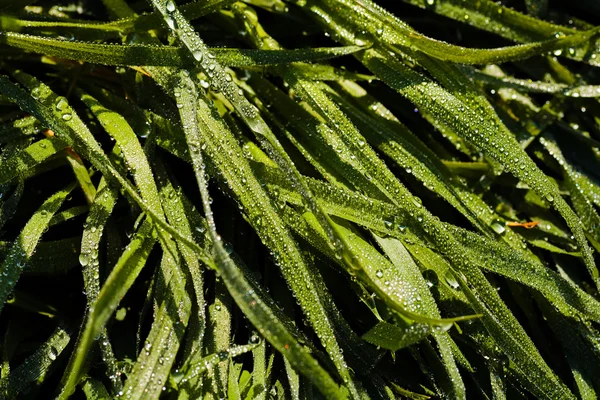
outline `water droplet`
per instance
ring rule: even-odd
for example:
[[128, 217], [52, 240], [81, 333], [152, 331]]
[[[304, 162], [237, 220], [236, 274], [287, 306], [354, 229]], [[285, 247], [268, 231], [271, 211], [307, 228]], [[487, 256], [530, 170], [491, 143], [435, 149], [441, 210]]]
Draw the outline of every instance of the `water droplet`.
[[176, 7], [174, 1], [170, 0], [166, 2], [166, 10], [169, 12], [174, 12]]
[[427, 5], [432, 6], [434, 5], [435, 1], [436, 0], [426, 0]]
[[501, 234], [505, 232], [506, 228], [505, 229], [505, 224], [500, 221], [494, 221], [491, 225], [492, 229], [498, 234]]
[[53, 361], [57, 359], [58, 355], [58, 350], [54, 347], [50, 347], [49, 354], [48, 353], [49, 358]]
[[260, 338], [257, 334], [253, 334], [249, 339], [249, 343], [254, 344], [258, 344], [260, 342]]
[[365, 46], [369, 44], [370, 44], [371, 40], [370, 35], [365, 31], [359, 31], [355, 36], [354, 41], [357, 46]]
[[451, 271], [449, 270], [448, 270], [445, 275], [445, 279], [449, 286], [453, 288], [453, 289], [457, 289], [459, 288], [459, 284], [458, 282]]
[[57, 111], [61, 111], [65, 109], [68, 105], [68, 103], [64, 97], [58, 97], [56, 103], [56, 109]]
[[417, 208], [421, 208], [422, 206], [422, 200], [418, 197], [414, 196], [412, 199], [413, 203]]
[[62, 115], [62, 119], [66, 121], [68, 121], [72, 119], [72, 115], [70, 113], [66, 113]]
[[376, 272], [376, 276], [379, 278], [383, 277], [383, 273], [382, 270], [377, 270]]
[[201, 61], [203, 57], [203, 53], [199, 50], [197, 50], [192, 53], [192, 54], [195, 60], [199, 62], [200, 61]]
[[548, 202], [552, 202], [554, 201], [554, 197], [550, 194], [547, 194], [545, 197], [545, 198]]
[[81, 265], [85, 267], [86, 266], [89, 264], [89, 257], [87, 253], [81, 253], [79, 257], [79, 261]]

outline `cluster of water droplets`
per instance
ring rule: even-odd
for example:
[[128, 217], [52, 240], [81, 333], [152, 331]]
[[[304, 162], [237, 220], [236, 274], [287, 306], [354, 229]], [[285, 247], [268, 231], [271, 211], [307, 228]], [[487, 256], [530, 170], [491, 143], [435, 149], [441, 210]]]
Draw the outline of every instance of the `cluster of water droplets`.
[[65, 97], [60, 96], [56, 98], [55, 103], [55, 107], [56, 111], [60, 114], [60, 116], [64, 121], [68, 121], [72, 119], [72, 114], [70, 110], [70, 107]]

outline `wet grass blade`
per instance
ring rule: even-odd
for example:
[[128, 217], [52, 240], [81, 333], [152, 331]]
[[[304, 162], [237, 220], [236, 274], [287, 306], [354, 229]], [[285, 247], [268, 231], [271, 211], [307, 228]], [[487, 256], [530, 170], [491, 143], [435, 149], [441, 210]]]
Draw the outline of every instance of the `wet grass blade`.
[[67, 331], [59, 327], [52, 334], [46, 342], [16, 368], [6, 377], [0, 380], [0, 392], [4, 398], [14, 398], [34, 382], [42, 382], [48, 370], [57, 359], [63, 352], [71, 339]]
[[[1, 32], [0, 37], [0, 42], [24, 50], [71, 60], [79, 60], [96, 64], [124, 66], [137, 66], [141, 65], [154, 66], [189, 67], [193, 65], [186, 56], [187, 51], [178, 47], [170, 46], [131, 44], [133, 45], [101, 44], [86, 42], [75, 42], [71, 41], [11, 32]], [[353, 53], [360, 50], [360, 46], [350, 46], [335, 48], [318, 48], [275, 51], [268, 51], [216, 48], [211, 51], [222, 65], [241, 67], [281, 64], [296, 62], [320, 61]]]
[[0, 272], [3, 277], [0, 289], [1, 311], [10, 293], [13, 289], [28, 262], [36, 248], [41, 237], [54, 215], [59, 209], [66, 198], [74, 188], [74, 185], [70, 185], [66, 188], [59, 191], [47, 199], [32, 216], [23, 228], [8, 253], [5, 259], [0, 266]]

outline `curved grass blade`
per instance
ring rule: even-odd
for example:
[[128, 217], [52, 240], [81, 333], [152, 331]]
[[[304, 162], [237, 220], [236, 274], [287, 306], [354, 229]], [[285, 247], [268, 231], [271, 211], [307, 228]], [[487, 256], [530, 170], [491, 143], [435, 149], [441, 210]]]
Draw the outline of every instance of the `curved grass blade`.
[[[215, 300], [208, 309], [209, 319], [209, 327], [205, 352], [217, 352], [226, 351], [231, 347], [232, 337], [232, 305], [231, 298], [225, 286], [222, 282], [218, 282], [215, 286]], [[229, 377], [229, 363], [224, 360], [215, 365], [209, 372], [209, 376], [212, 386], [212, 391], [215, 396], [219, 398], [224, 397], [230, 384], [228, 381]]]
[[[557, 187], [535, 164], [501, 122], [495, 122], [496, 117], [489, 122], [482, 116], [477, 116], [474, 109], [438, 86], [433, 82], [396, 62], [386, 61], [370, 49], [358, 57], [371, 69], [392, 87], [408, 98], [418, 107], [429, 110], [433, 115], [442, 120], [492, 158], [499, 162], [512, 174], [528, 184], [558, 211], [567, 223], [581, 248], [585, 264], [596, 285], [600, 285], [600, 278], [591, 252], [578, 218], [562, 197]], [[468, 118], [472, 122], [466, 123], [453, 117], [457, 112], [461, 112], [464, 118]]]
[[190, 366], [187, 370], [181, 372], [173, 378], [179, 386], [180, 385], [191, 379], [199, 376], [211, 370], [216, 364], [229, 359], [252, 351], [256, 346], [256, 344], [245, 345], [233, 346], [227, 350], [212, 354], [203, 358], [201, 362]]
[[[572, 27], [555, 24], [523, 14], [511, 8], [489, 0], [483, 0], [476, 3], [465, 2], [460, 0], [434, 0], [434, 7], [430, 7], [429, 0], [402, 0], [424, 8], [429, 8], [439, 14], [462, 22], [466, 22], [476, 27], [518, 42], [527, 42], [536, 41], [576, 34], [578, 30]], [[600, 66], [600, 58], [595, 50], [597, 46], [597, 39], [588, 47], [571, 47], [564, 51], [556, 51], [555, 55], [562, 55], [574, 59], [583, 61], [596, 66]]]
[[[70, 34], [80, 35], [92, 34], [94, 39], [103, 39], [118, 36], [117, 34], [125, 35], [132, 32], [148, 31], [154, 29], [159, 25], [162, 18], [155, 12], [153, 12], [104, 23], [92, 21], [70, 19], [67, 21], [59, 19], [55, 21], [33, 20], [25, 20], [4, 16], [4, 18], [9, 18], [8, 24], [15, 30], [19, 30], [28, 29], [54, 33], [55, 35]], [[188, 20], [193, 20], [214, 12], [230, 4], [234, 0], [210, 0], [201, 2], [199, 1], [189, 3], [181, 6], [181, 11]]]
[[[172, 234], [197, 249], [193, 242], [186, 238], [182, 238], [181, 234], [164, 222], [160, 215], [161, 209], [157, 213], [155, 208], [151, 208], [139, 196], [128, 181], [121, 176], [114, 168], [95, 140], [82, 122], [74, 113], [63, 98], [58, 98], [45, 86], [37, 82], [25, 74], [19, 73], [18, 76], [26, 83], [31, 84], [37, 98], [59, 107], [52, 106], [52, 111], [40, 107], [19, 89], [0, 77], [0, 82], [7, 84], [13, 98], [22, 103], [19, 104], [49, 124], [56, 133], [70, 141], [79, 140], [86, 155], [92, 154], [89, 158], [104, 175], [118, 180], [127, 192], [154, 220], [149, 221], [134, 246], [126, 251], [115, 269], [109, 278], [88, 320], [93, 322], [87, 323], [80, 345], [80, 349], [89, 349], [92, 343], [92, 338], [98, 334], [114, 310], [118, 302], [133, 282], [134, 278], [143, 266], [155, 239], [150, 238], [154, 222], [159, 224]], [[66, 396], [73, 390], [85, 357], [85, 350], [78, 353], [63, 389], [61, 396]], [[206, 259], [202, 252], [198, 253], [202, 259]], [[73, 132], [67, 127], [73, 126]], [[69, 137], [75, 132], [75, 138]], [[160, 201], [156, 202], [160, 208]]]
[[[100, 181], [96, 195], [89, 209], [89, 214], [86, 220], [82, 236], [78, 260], [82, 268], [82, 272], [87, 301], [87, 311], [92, 309], [98, 297], [100, 289], [100, 265], [98, 260], [100, 241], [103, 235], [106, 224], [116, 204], [118, 197], [117, 190], [109, 185], [103, 176]], [[107, 374], [116, 394], [122, 391], [122, 384], [110, 340], [105, 329], [99, 335], [99, 343], [102, 356], [107, 368]], [[71, 370], [75, 358], [71, 358], [67, 371]], [[116, 146], [112, 152], [113, 157], [119, 154], [119, 150]], [[80, 345], [81, 336], [79, 337], [75, 347]]]
[[289, 156], [258, 111], [244, 96], [243, 92], [232, 80], [231, 75], [219, 63], [214, 60], [215, 56], [195, 32], [189, 23], [178, 10], [174, 2], [166, 0], [152, 0], [152, 4], [163, 15], [165, 22], [187, 49], [190, 55], [196, 62], [196, 66], [209, 77], [212, 85], [224, 95], [244, 122], [253, 132], [274, 161], [289, 174], [301, 192], [306, 205], [315, 215], [331, 241], [331, 246], [337, 249], [351, 265], [353, 256], [344, 250], [344, 244], [336, 234], [330, 225], [327, 216], [319, 207], [313, 199], [313, 195], [303, 183], [300, 174]]
[[[158, 300], [161, 305], [156, 314], [156, 318], [150, 332], [147, 344], [140, 354], [138, 361], [128, 379], [125, 389], [126, 395], [131, 398], [158, 395], [162, 389], [162, 384], [166, 381], [186, 325], [189, 317], [191, 305], [185, 289], [185, 280], [179, 267], [180, 263], [175, 243], [167, 238], [161, 237], [161, 242], [164, 251], [158, 279], [159, 291]], [[91, 96], [78, 91], [82, 100], [90, 109], [123, 152], [123, 158], [131, 170], [141, 195], [148, 205], [159, 213], [160, 217], [164, 217], [158, 192], [150, 166], [134, 132], [122, 116], [104, 107]], [[127, 278], [131, 281], [136, 277], [132, 274]]]
[[333, 67], [333, 66], [321, 64], [295, 63], [285, 66], [288, 68], [294, 70], [296, 74], [302, 75], [306, 79], [313, 80], [332, 81], [336, 81], [344, 79], [355, 81], [371, 81], [376, 78], [374, 76], [350, 71], [343, 69]]
[[501, 88], [505, 87], [514, 89], [525, 92], [556, 94], [571, 97], [591, 98], [600, 97], [600, 86], [596, 85], [582, 85], [576, 86], [558, 83], [553, 83], [520, 79], [508, 76], [504, 77], [500, 77], [492, 75], [474, 69], [465, 68], [461, 69], [469, 76], [487, 85], [497, 88]]
[[[206, 146], [206, 151], [213, 164], [217, 165], [225, 178], [239, 197], [242, 204], [252, 201], [253, 207], [247, 207], [248, 216], [259, 235], [263, 236], [267, 246], [277, 251], [276, 259], [280, 264], [286, 277], [310, 317], [314, 327], [337, 366], [340, 368], [342, 357], [335, 339], [330, 333], [331, 327], [320, 302], [315, 303], [310, 286], [310, 277], [306, 277], [306, 266], [293, 241], [288, 236], [270, 202], [255, 179], [250, 169], [237, 153], [228, 154], [220, 152], [219, 148], [225, 143], [232, 146], [238, 146], [225, 125], [212, 117], [213, 111], [204, 99], [198, 97], [193, 83], [183, 73], [181, 77], [183, 87], [175, 89], [175, 96], [181, 105], [182, 121], [193, 121], [198, 118], [199, 124], [186, 124], [187, 128], [186, 137], [196, 176], [204, 199], [205, 215], [211, 215], [210, 209], [207, 203], [206, 181], [202, 156], [202, 146]], [[209, 228], [213, 230], [211, 235], [216, 247], [216, 259], [223, 278], [236, 302], [251, 320], [254, 313], [248, 314], [251, 309], [243, 298], [231, 289], [243, 284], [225, 276], [225, 269], [233, 269], [233, 263], [218, 240], [213, 221], [208, 220]], [[324, 380], [320, 372], [318, 376], [309, 376], [323, 392], [335, 397], [341, 397], [338, 389], [333, 390], [328, 378]], [[268, 316], [263, 314], [261, 318], [253, 321], [261, 331], [265, 329], [260, 322]], [[287, 354], [285, 346], [281, 348], [282, 342], [271, 343], [282, 353]], [[351, 385], [348, 372], [341, 370], [347, 385]], [[293, 358], [289, 361], [297, 361]]]
[[0, 172], [0, 184], [6, 183], [43, 162], [60, 151], [66, 148], [67, 144], [60, 140], [52, 139], [42, 139], [37, 141], [8, 159], [3, 160]]
[[[282, 168], [288, 172], [302, 194], [307, 207], [314, 213], [330, 240], [331, 244], [350, 265], [354, 264], [355, 256], [347, 251], [347, 247], [333, 229], [331, 223], [315, 201], [313, 195], [303, 183], [299, 173], [290, 158], [265, 122], [260, 116], [256, 108], [244, 97], [243, 93], [233, 82], [227, 71], [212, 59], [214, 57], [203, 42], [195, 33], [189, 24], [182, 16], [173, 2], [153, 0], [153, 6], [162, 13], [167, 24], [179, 38], [197, 62], [198, 66], [210, 77], [213, 85], [221, 91], [247, 125], [259, 138], [263, 144]], [[324, 314], [319, 308], [314, 309], [315, 313], [309, 313], [318, 334], [324, 343], [337, 368], [353, 397], [358, 398], [358, 394], [343, 360], [337, 344], [330, 333], [330, 329], [325, 318], [316, 319], [315, 314]]]
[[[0, 32], [0, 42], [24, 50], [51, 56], [97, 64], [124, 66], [155, 66], [188, 67], [192, 66], [187, 57], [187, 50], [172, 46], [133, 44], [127, 45], [80, 42], [9, 32]], [[349, 46], [345, 47], [299, 49], [295, 50], [268, 51], [237, 49], [215, 48], [211, 50], [217, 60], [224, 65], [235, 67], [250, 67], [262, 65], [283, 64], [295, 62], [320, 61], [353, 53], [362, 49], [358, 46]]]
[[39, 382], [43, 381], [48, 370], [61, 354], [70, 341], [70, 337], [67, 331], [63, 327], [58, 327], [46, 341], [30, 356], [7, 376], [0, 380], [0, 393], [3, 398], [9, 399], [14, 398], [31, 384], [37, 381]]
[[[355, 32], [367, 32], [373, 37], [366, 39], [368, 41], [376, 38], [400, 49], [409, 49], [420, 52], [441, 60], [465, 64], [484, 64], [513, 61], [568, 48], [574, 48], [580, 46], [586, 50], [592, 47], [588, 44], [597, 34], [598, 29], [594, 28], [587, 31], [572, 30], [566, 33], [552, 37], [546, 40], [514, 46], [491, 49], [474, 49], [450, 44], [430, 38], [416, 31], [404, 22], [387, 12], [381, 7], [368, 0], [329, 0], [318, 6], [338, 15], [352, 20], [352, 24], [359, 25], [350, 31], [354, 42], [358, 44], [364, 41], [363, 36], [358, 36]], [[380, 28], [384, 22], [385, 29]], [[355, 17], [360, 14], [360, 18]]]
[[8, 296], [14, 287], [28, 261], [32, 256], [42, 235], [46, 229], [51, 219], [58, 210], [70, 192], [74, 189], [74, 185], [72, 184], [66, 188], [57, 192], [46, 200], [31, 217], [11, 247], [5, 259], [0, 266], [0, 273], [3, 277], [0, 287], [0, 312], [6, 302]]
[[156, 296], [156, 300], [161, 307], [155, 312], [155, 318], [148, 336], [134, 366], [125, 383], [124, 393], [127, 398], [135, 399], [154, 398], [158, 397], [162, 392], [176, 357], [180, 342], [186, 328], [190, 313], [191, 305], [185, 289], [185, 282], [178, 265], [179, 259], [175, 257], [166, 250], [163, 254], [161, 265], [158, 271]]
[[126, 293], [145, 264], [149, 254], [156, 240], [152, 235], [153, 227], [151, 220], [146, 219], [134, 236], [110, 274], [99, 293], [94, 305], [89, 312], [85, 327], [81, 335], [76, 355], [71, 364], [71, 368], [65, 375], [65, 381], [59, 397], [64, 399], [70, 396], [80, 378], [80, 374], [87, 354], [93, 343], [94, 339], [102, 330], [116, 308], [120, 300]]
[[30, 136], [40, 132], [41, 126], [38, 121], [34, 117], [28, 116], [9, 122], [5, 123], [0, 126], [0, 143], [6, 143], [16, 139], [21, 138], [25, 136]]
[[89, 207], [84, 205], [82, 206], [75, 206], [65, 210], [55, 215], [50, 222], [49, 226], [58, 225], [62, 223], [70, 220], [86, 213], [89, 211]]
[[[418, 291], [417, 298], [429, 298], [429, 302], [424, 301], [423, 305], [428, 305], [426, 311], [430, 316], [439, 317], [440, 313], [424, 278], [420, 272], [415, 262], [402, 242], [396, 239], [373, 235], [375, 239], [395, 267], [397, 271], [405, 271], [401, 275], [411, 276], [411, 280]], [[456, 363], [454, 356], [456, 352], [452, 349], [455, 345], [449, 335], [441, 330], [434, 330], [433, 336], [437, 343], [439, 352], [443, 362], [443, 367], [445, 372], [439, 381], [446, 386], [445, 392], [457, 398], [465, 398], [466, 394], [464, 384]]]
[[[570, 317], [575, 317], [597, 321], [600, 319], [600, 302], [582, 290], [562, 278], [555, 272], [545, 267], [540, 263], [530, 259], [524, 254], [515, 249], [510, 249], [498, 243], [458, 228], [449, 228], [467, 250], [474, 252], [481, 261], [481, 265], [487, 270], [504, 276], [534, 289], [544, 295], [545, 299], [550, 302], [564, 315]], [[513, 267], [519, 264], [519, 268]]]
[[[340, 224], [336, 224], [336, 229], [343, 235], [351, 250], [357, 254], [361, 263], [365, 268], [360, 271], [356, 271], [356, 275], [393, 310], [406, 318], [423, 325], [420, 329], [426, 329], [430, 334], [436, 326], [445, 330], [451, 327], [453, 322], [474, 318], [478, 316], [459, 317], [451, 319], [441, 319], [430, 295], [414, 282], [421, 278], [404, 269], [397, 268], [350, 228]], [[314, 219], [310, 214], [305, 214], [300, 217], [294, 213], [288, 212], [286, 216], [286, 222], [299, 234], [321, 251], [328, 255], [331, 259], [336, 260], [335, 255], [328, 251], [324, 234]]]
[[[184, 348], [184, 354], [187, 354], [185, 365], [192, 363], [199, 363], [203, 355], [204, 338], [206, 329], [206, 313], [205, 309], [204, 282], [200, 263], [191, 249], [178, 243], [178, 249], [188, 268], [187, 279], [191, 280], [194, 290], [196, 306], [196, 312], [192, 313], [190, 325], [187, 330], [188, 342]], [[201, 219], [191, 209], [190, 203], [181, 192], [181, 188], [170, 179], [163, 163], [159, 158], [154, 160], [154, 170], [156, 174], [163, 207], [168, 220], [174, 227], [188, 237], [194, 237], [193, 232], [199, 233], [198, 226], [193, 230], [193, 219]], [[186, 395], [191, 398], [202, 390], [202, 379], [190, 378], [184, 384], [179, 386], [180, 396]], [[200, 244], [208, 241], [203, 237], [196, 235], [195, 239]], [[208, 250], [209, 246], [203, 246]], [[202, 225], [203, 230], [207, 229]]]
[[49, 275], [64, 274], [70, 269], [78, 265], [79, 246], [82, 239], [78, 236], [76, 237], [59, 240], [48, 241], [40, 242], [35, 252], [32, 257], [28, 262], [25, 268], [25, 274], [42, 275]]
[[[127, 195], [137, 203], [140, 208], [152, 218], [153, 222], [165, 231], [172, 235], [187, 246], [195, 250], [198, 257], [208, 265], [213, 265], [211, 259], [206, 257], [202, 249], [189, 238], [184, 236], [178, 231], [164, 221], [157, 212], [148, 206], [128, 180], [116, 169], [102, 150], [100, 146], [86, 126], [69, 106], [63, 97], [58, 96], [51, 91], [49, 87], [40, 82], [32, 76], [19, 72], [18, 76], [27, 87], [32, 91], [32, 96], [5, 77], [0, 75], [0, 89], [22, 108], [26, 110], [51, 127], [55, 134], [86, 157], [103, 175], [120, 184]], [[44, 108], [38, 100], [47, 105]]]
[[581, 31], [576, 34], [538, 42], [500, 48], [490, 49], [473, 49], [449, 44], [429, 38], [417, 33], [405, 33], [408, 37], [405, 43], [398, 43], [403, 47], [407, 47], [413, 50], [417, 50], [440, 60], [464, 64], [484, 64], [499, 63], [519, 60], [555, 51], [562, 51], [562, 49], [579, 46], [583, 44], [587, 44], [592, 38], [598, 34], [598, 29], [592, 29], [588, 31]]
[[86, 396], [86, 399], [91, 400], [101, 400], [105, 399], [110, 398], [110, 395], [103, 384], [99, 381], [92, 378], [87, 378], [80, 387]]

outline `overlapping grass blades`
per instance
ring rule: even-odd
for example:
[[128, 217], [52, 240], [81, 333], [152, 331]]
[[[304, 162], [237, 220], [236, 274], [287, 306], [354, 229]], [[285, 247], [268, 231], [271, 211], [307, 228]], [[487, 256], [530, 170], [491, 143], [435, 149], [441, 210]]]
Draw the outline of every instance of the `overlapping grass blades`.
[[[0, 8], [0, 207], [0, 335], [3, 345], [0, 398], [33, 398], [42, 391], [63, 397], [292, 399], [441, 398], [595, 398], [600, 388], [597, 381], [600, 311], [597, 254], [600, 249], [600, 129], [596, 15], [568, 16], [546, 1], [526, 1], [515, 10], [490, 1], [418, 0], [381, 4], [368, 0], [233, 0], [128, 2], [121, 0], [56, 8], [51, 0]], [[445, 31], [446, 17], [461, 21], [452, 26], [464, 39]], [[473, 29], [487, 30], [491, 44], [473, 34]]]

